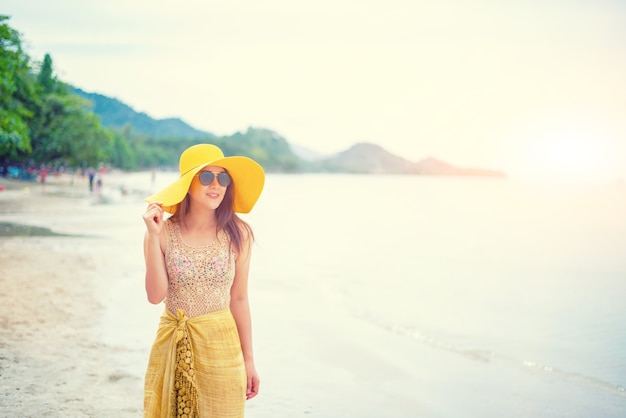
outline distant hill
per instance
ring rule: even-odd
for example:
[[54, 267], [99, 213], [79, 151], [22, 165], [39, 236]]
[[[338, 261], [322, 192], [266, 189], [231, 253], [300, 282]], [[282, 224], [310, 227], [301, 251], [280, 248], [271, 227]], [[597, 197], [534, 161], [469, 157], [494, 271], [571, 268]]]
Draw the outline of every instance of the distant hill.
[[249, 127], [246, 131], [237, 132], [231, 135], [216, 138], [212, 141], [222, 149], [225, 155], [240, 155], [247, 156], [257, 161], [267, 170], [275, 172], [301, 172], [306, 163], [293, 152], [286, 139], [277, 133], [269, 129]]
[[[289, 143], [284, 137], [269, 129], [249, 127], [246, 131], [237, 132], [227, 136], [219, 136], [195, 129], [180, 119], [175, 118], [156, 120], [144, 113], [137, 112], [119, 100], [95, 93], [89, 93], [77, 88], [70, 87], [75, 94], [88, 100], [93, 104], [93, 112], [98, 116], [105, 127], [117, 129], [130, 128], [133, 134], [157, 140], [151, 144], [147, 152], [167, 156], [167, 161], [159, 160], [161, 166], [175, 166], [178, 162], [178, 156], [185, 147], [200, 141], [210, 141], [221, 147], [225, 155], [246, 155], [256, 160], [267, 170], [273, 172], [332, 172], [374, 174], [396, 174], [505, 177], [504, 173], [486, 169], [456, 167], [435, 158], [427, 158], [417, 162], [412, 162], [390, 153], [377, 144], [369, 143], [358, 143], [346, 150], [330, 156], [323, 155], [304, 147]], [[161, 138], [170, 139], [166, 144]]]
[[500, 171], [477, 168], [471, 168], [457, 167], [431, 157], [415, 162], [414, 165], [414, 174], [427, 175], [438, 175], [461, 176], [477, 176], [500, 177], [506, 177], [505, 173]]
[[156, 138], [167, 138], [171, 137], [188, 139], [195, 138], [215, 138], [213, 134], [195, 129], [179, 118], [154, 119], [142, 112], [137, 112], [129, 106], [118, 100], [96, 93], [92, 93], [86, 92], [78, 88], [72, 87], [71, 91], [75, 94], [88, 100], [93, 104], [93, 112], [100, 117], [102, 124], [107, 127], [115, 129], [122, 129], [128, 126], [134, 134]]
[[375, 173], [406, 174], [412, 172], [413, 163], [388, 152], [378, 145], [369, 143], [359, 143], [354, 145], [350, 148], [331, 157], [320, 160], [324, 168], [329, 171], [336, 171], [354, 173]]
[[427, 158], [416, 162], [412, 162], [388, 152], [378, 145], [369, 143], [357, 143], [347, 150], [320, 161], [321, 167], [326, 171], [356, 173], [438, 175], [459, 176], [476, 176], [505, 177], [504, 173], [498, 171], [472, 168], [463, 168], [454, 166], [434, 158]]

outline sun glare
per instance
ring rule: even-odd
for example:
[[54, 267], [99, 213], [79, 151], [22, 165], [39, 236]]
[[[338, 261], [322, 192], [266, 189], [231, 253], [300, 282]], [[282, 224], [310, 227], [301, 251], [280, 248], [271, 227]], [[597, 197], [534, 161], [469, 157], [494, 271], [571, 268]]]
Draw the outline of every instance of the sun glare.
[[512, 164], [518, 168], [523, 177], [535, 179], [561, 181], [584, 181], [613, 180], [618, 177], [618, 170], [616, 166], [616, 155], [617, 147], [615, 134], [602, 127], [580, 121], [559, 121], [555, 119], [549, 123], [535, 125], [531, 128], [521, 129], [516, 133], [513, 147], [516, 151], [511, 157]]
[[535, 145], [535, 157], [540, 169], [558, 179], [582, 179], [596, 177], [604, 169], [603, 162], [607, 162], [608, 156], [601, 141], [587, 136], [583, 133], [577, 132], [559, 132], [539, 139]]

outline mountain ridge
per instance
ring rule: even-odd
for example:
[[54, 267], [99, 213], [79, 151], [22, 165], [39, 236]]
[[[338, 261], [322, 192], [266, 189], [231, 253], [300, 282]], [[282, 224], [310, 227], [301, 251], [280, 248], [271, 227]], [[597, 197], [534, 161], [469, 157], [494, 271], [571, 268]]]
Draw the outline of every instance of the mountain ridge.
[[[253, 158], [269, 158], [268, 162], [281, 161], [281, 164], [268, 164], [268, 166], [291, 172], [332, 172], [370, 174], [407, 174], [422, 175], [506, 177], [504, 172], [479, 168], [466, 168], [454, 166], [436, 158], [430, 157], [414, 162], [389, 152], [379, 145], [371, 142], [359, 142], [345, 150], [331, 155], [324, 155], [306, 147], [290, 143], [283, 137], [271, 129], [250, 127], [245, 131], [238, 131], [230, 135], [219, 137], [210, 132], [198, 130], [179, 118], [154, 119], [145, 113], [136, 111], [118, 99], [72, 87], [72, 92], [92, 103], [92, 111], [100, 118], [103, 125], [110, 128], [120, 130], [129, 130], [135, 135], [156, 138], [178, 138], [185, 140], [210, 141], [220, 142], [227, 141], [243, 154], [247, 151], [234, 143], [254, 143], [266, 150], [262, 155], [249, 155]], [[289, 145], [285, 147], [280, 145], [281, 141]]]
[[433, 157], [428, 157], [415, 162], [410, 161], [390, 153], [378, 144], [361, 142], [338, 154], [325, 160], [328, 165], [339, 167], [348, 168], [350, 172], [359, 173], [384, 174], [405, 174], [451, 176], [475, 176], [498, 177], [506, 177], [505, 173], [495, 170], [455, 166]]
[[109, 97], [98, 93], [87, 92], [72, 86], [71, 91], [78, 96], [88, 100], [92, 103], [94, 113], [99, 116], [103, 125], [115, 129], [123, 129], [129, 125], [136, 133], [157, 138], [170, 137], [193, 138], [215, 138], [214, 134], [209, 132], [198, 130], [179, 118], [173, 118], [155, 119], [143, 112], [136, 111], [131, 107], [118, 99]]

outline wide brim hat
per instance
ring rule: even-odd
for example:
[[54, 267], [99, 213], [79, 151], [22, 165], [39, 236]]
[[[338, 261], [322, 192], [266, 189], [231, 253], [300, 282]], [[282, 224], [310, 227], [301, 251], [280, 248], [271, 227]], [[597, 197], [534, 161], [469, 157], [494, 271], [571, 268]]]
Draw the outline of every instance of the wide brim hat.
[[199, 144], [187, 148], [181, 155], [179, 165], [180, 177], [168, 186], [145, 199], [149, 203], [160, 202], [165, 212], [174, 214], [187, 193], [195, 175], [205, 167], [210, 166], [217, 166], [225, 168], [232, 179], [235, 187], [235, 193], [233, 201], [233, 211], [240, 213], [249, 213], [257, 202], [264, 187], [265, 175], [263, 168], [256, 162], [248, 157], [240, 156], [225, 157], [220, 148], [211, 144]]

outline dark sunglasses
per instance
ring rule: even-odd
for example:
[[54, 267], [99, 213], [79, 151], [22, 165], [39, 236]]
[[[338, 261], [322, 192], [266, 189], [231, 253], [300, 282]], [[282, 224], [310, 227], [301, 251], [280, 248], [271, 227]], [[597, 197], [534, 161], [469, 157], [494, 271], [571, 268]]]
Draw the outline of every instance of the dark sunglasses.
[[203, 171], [198, 174], [199, 180], [202, 185], [207, 186], [211, 185], [214, 181], [217, 176], [218, 183], [225, 188], [231, 184], [231, 178], [228, 173], [224, 172], [220, 172], [216, 173], [209, 171]]

